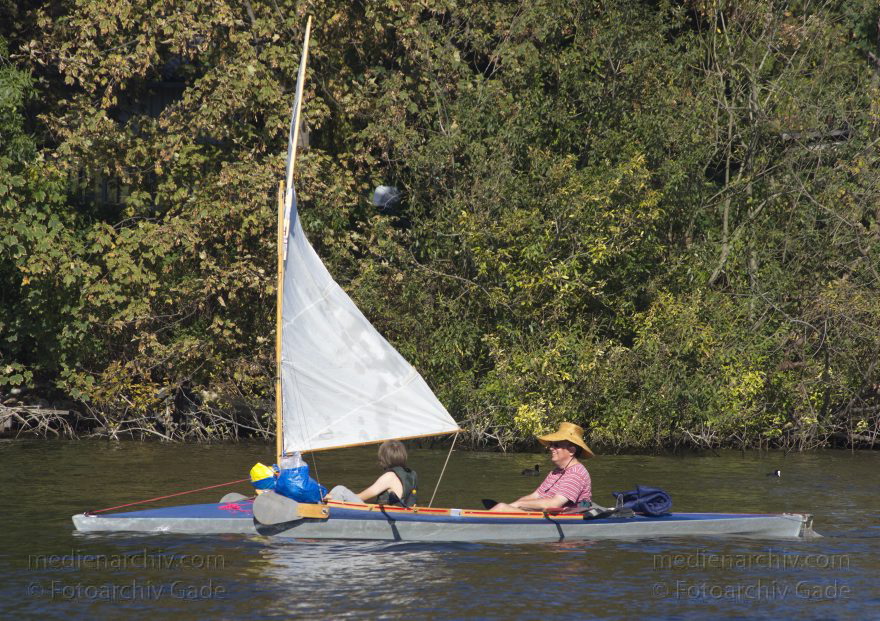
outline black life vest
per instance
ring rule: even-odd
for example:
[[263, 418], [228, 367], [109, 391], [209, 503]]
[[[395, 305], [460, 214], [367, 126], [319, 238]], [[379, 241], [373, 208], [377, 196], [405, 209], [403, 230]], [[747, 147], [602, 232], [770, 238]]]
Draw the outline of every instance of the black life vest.
[[[409, 507], [417, 504], [417, 494], [418, 478], [415, 471], [407, 467], [394, 466], [388, 469], [396, 475], [401, 482], [403, 494], [400, 499], [403, 503], [392, 503], [396, 505]], [[385, 491], [378, 495], [376, 499], [376, 504], [391, 504], [389, 491]]]

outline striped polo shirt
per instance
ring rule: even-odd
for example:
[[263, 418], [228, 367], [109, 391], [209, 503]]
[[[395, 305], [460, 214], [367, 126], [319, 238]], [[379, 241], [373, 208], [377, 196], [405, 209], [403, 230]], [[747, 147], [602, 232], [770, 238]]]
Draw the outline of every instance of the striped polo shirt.
[[566, 469], [556, 468], [550, 472], [537, 489], [536, 494], [541, 498], [550, 498], [557, 495], [565, 497], [572, 504], [576, 505], [583, 501], [591, 501], [591, 479], [587, 470], [581, 463], [577, 462]]

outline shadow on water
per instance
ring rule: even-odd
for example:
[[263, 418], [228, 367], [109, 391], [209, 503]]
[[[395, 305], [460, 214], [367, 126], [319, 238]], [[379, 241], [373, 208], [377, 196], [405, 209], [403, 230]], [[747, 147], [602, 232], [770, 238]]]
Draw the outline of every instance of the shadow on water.
[[[873, 618], [880, 605], [880, 516], [879, 454], [828, 452], [793, 455], [722, 452], [720, 456], [601, 456], [588, 462], [597, 502], [610, 504], [611, 493], [641, 484], [661, 486], [672, 495], [675, 511], [812, 512], [822, 539], [771, 541], [737, 538], [673, 538], [660, 540], [570, 541], [538, 544], [378, 542], [286, 540], [253, 536], [202, 536], [75, 533], [69, 518], [74, 513], [245, 477], [255, 461], [271, 461], [270, 448], [261, 444], [190, 446], [132, 443], [23, 441], [0, 443], [0, 484], [6, 493], [0, 542], [0, 618], [144, 618], [161, 614], [164, 619], [219, 618], [470, 618], [503, 619], [561, 615], [572, 618]], [[434, 506], [475, 507], [487, 495], [508, 501], [530, 491], [541, 481], [519, 474], [545, 456], [458, 453], [451, 460]], [[377, 474], [375, 447], [318, 455], [317, 470], [322, 483], [364, 488]], [[422, 502], [429, 498], [446, 455], [443, 451], [412, 450], [411, 461], [420, 473]], [[229, 491], [249, 491], [245, 485], [169, 500], [210, 503]], [[765, 476], [778, 467], [782, 477]]]

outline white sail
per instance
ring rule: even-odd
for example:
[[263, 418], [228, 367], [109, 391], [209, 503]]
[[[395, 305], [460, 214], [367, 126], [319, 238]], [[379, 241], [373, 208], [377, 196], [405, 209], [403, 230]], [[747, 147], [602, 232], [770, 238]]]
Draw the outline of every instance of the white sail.
[[293, 177], [311, 19], [306, 26], [289, 135], [284, 203], [281, 216], [283, 224], [283, 284], [281, 306], [280, 371], [281, 395], [279, 456], [300, 452], [379, 442], [389, 439], [437, 435], [459, 431], [457, 425], [418, 373], [373, 327], [329, 273], [305, 237], [297, 212]]
[[283, 454], [378, 442], [390, 439], [444, 434], [459, 431], [458, 426], [416, 370], [377, 332], [344, 291], [333, 279], [305, 236], [297, 213], [294, 196], [284, 273], [282, 327]]

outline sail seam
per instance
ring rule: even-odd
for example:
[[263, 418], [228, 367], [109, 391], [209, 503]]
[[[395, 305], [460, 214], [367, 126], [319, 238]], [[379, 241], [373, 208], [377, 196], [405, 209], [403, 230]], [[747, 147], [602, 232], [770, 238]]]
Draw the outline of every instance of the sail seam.
[[304, 308], [294, 316], [288, 319], [285, 323], [290, 324], [298, 319], [302, 315], [322, 301], [327, 299], [334, 285], [339, 286], [338, 284], [332, 281], [326, 285], [319, 295], [319, 298]]
[[407, 387], [416, 377], [421, 377], [419, 373], [411, 365], [409, 374], [407, 376], [396, 389], [382, 396], [382, 397], [361, 405], [349, 412], [344, 416], [333, 421], [332, 425], [327, 425], [309, 437], [304, 439], [307, 444], [311, 447], [313, 439], [333, 426], [337, 426], [342, 422], [353, 415], [362, 410], [382, 402]]
[[[407, 376], [396, 389], [388, 393], [377, 399], [359, 406], [342, 417], [333, 422], [334, 427], [359, 411], [368, 407], [378, 404], [402, 390], [410, 384], [419, 375], [414, 367], [410, 367], [410, 371]], [[327, 425], [308, 438], [308, 442], [311, 444], [312, 440], [331, 427], [331, 425]]]

